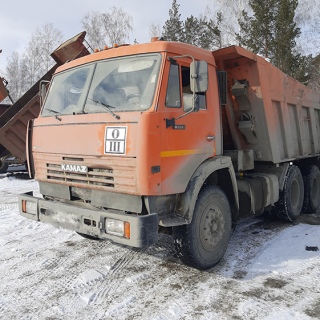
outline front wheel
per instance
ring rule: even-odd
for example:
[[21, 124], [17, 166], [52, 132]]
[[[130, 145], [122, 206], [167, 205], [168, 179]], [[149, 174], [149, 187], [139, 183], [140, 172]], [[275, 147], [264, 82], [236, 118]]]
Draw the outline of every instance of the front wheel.
[[213, 266], [219, 262], [226, 251], [231, 234], [232, 224], [230, 205], [224, 192], [218, 186], [209, 186], [201, 191], [197, 200], [191, 224], [173, 228], [173, 234], [177, 252], [182, 261], [188, 265], [200, 269], [207, 269]]

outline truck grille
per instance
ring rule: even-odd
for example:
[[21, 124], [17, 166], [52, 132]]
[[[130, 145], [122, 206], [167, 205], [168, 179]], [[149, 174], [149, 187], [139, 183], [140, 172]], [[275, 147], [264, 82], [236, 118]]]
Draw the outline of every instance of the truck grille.
[[[48, 154], [34, 153], [34, 161], [36, 169], [36, 179], [39, 181], [55, 182], [59, 184], [82, 188], [89, 188], [101, 190], [132, 194], [138, 194], [136, 178], [136, 158], [122, 157], [99, 157], [89, 156], [82, 158], [76, 158], [73, 156], [61, 156], [54, 154]], [[78, 165], [85, 166], [88, 168], [87, 172], [75, 172], [62, 170], [61, 164]]]
[[93, 168], [88, 168], [88, 173], [82, 173], [66, 172], [61, 169], [61, 165], [55, 164], [51, 164], [47, 163], [47, 180], [54, 180], [67, 182], [84, 184], [89, 185], [95, 185], [107, 187], [114, 188], [114, 181], [115, 179], [113, 174], [115, 170], [111, 169]]

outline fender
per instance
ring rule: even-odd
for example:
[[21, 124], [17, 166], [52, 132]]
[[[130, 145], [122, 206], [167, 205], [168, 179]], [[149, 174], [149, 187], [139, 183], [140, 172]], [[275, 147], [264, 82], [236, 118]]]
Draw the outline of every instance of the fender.
[[194, 173], [189, 182], [186, 190], [182, 195], [181, 193], [180, 203], [177, 209], [177, 214], [181, 216], [189, 223], [191, 223], [196, 202], [200, 191], [205, 184], [217, 184], [225, 192], [230, 204], [233, 222], [236, 221], [239, 211], [239, 204], [238, 191], [235, 173], [232, 162], [230, 157], [224, 156], [217, 156], [207, 160], [200, 165]]

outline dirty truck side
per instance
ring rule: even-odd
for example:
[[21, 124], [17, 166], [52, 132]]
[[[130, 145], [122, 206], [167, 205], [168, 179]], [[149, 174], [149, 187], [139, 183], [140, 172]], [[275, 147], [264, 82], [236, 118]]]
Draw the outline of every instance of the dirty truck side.
[[20, 212], [25, 217], [72, 230], [88, 238], [105, 238], [121, 244], [137, 247], [151, 245], [157, 241], [158, 232], [166, 228], [172, 231], [178, 254], [185, 263], [200, 269], [210, 268], [223, 257], [234, 225], [240, 216], [258, 215], [268, 210], [275, 215], [290, 221], [296, 219], [301, 212], [314, 212], [319, 206], [320, 177], [318, 157], [320, 153], [320, 113], [319, 96], [304, 86], [281, 72], [259, 56], [235, 46], [211, 52], [182, 43], [156, 41], [146, 44], [114, 47], [69, 62], [58, 68], [52, 80], [39, 117], [31, 124], [27, 140], [29, 173], [38, 180], [42, 197], [34, 197], [32, 193], [19, 195]]

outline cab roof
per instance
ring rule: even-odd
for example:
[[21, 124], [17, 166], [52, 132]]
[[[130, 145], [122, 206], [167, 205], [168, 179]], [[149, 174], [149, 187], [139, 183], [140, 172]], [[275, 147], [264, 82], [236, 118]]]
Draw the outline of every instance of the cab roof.
[[196, 60], [205, 60], [210, 64], [215, 65], [215, 61], [211, 51], [199, 48], [195, 46], [179, 42], [162, 41], [158, 40], [153, 42], [143, 44], [127, 45], [121, 45], [97, 52], [91, 54], [69, 62], [61, 66], [57, 69], [57, 73], [73, 67], [96, 61], [112, 58], [123, 56], [128, 56], [138, 54], [167, 52], [176, 55], [189, 55], [193, 56]]

